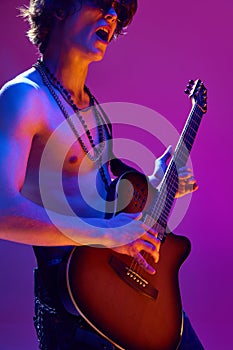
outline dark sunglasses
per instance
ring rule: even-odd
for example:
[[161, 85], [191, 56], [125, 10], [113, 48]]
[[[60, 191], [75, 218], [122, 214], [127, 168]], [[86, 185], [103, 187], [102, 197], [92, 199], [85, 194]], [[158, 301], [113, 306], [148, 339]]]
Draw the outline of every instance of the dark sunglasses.
[[101, 10], [106, 13], [112, 8], [114, 9], [117, 15], [117, 20], [119, 24], [122, 28], [128, 25], [130, 22], [132, 18], [132, 13], [131, 9], [120, 2], [109, 0], [91, 0], [90, 2]]

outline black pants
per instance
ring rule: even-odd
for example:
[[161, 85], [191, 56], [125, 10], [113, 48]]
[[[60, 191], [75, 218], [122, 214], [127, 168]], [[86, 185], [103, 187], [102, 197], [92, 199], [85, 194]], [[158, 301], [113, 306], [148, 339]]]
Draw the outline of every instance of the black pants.
[[[46, 350], [101, 350], [105, 349], [110, 350], [118, 350], [113, 345], [95, 332], [81, 316], [74, 316], [68, 313], [62, 308], [56, 308], [51, 305], [47, 292], [39, 284], [38, 280], [36, 277], [35, 286], [35, 314], [34, 321], [39, 343], [39, 349]], [[204, 349], [194, 331], [188, 318], [184, 312], [184, 327], [183, 334], [179, 350], [204, 350]]]

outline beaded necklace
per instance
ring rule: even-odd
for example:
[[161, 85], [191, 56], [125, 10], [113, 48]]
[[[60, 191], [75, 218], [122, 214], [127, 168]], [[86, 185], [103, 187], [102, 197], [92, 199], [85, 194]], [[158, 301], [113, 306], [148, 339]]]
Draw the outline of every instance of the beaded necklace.
[[[103, 119], [100, 114], [96, 107], [97, 100], [95, 98], [91, 93], [89, 89], [85, 85], [85, 89], [90, 99], [90, 105], [93, 109], [96, 120], [97, 126], [98, 141], [98, 145], [96, 145], [92, 137], [91, 133], [86, 124], [85, 121], [81, 115], [80, 110], [74, 102], [71, 96], [68, 91], [64, 88], [58, 79], [51, 73], [46, 65], [39, 59], [33, 66], [38, 71], [42, 78], [43, 83], [45, 84], [58, 105], [61, 110], [71, 129], [75, 135], [81, 146], [83, 150], [90, 160], [94, 162], [98, 161], [100, 175], [105, 185], [106, 192], [109, 190], [109, 185], [107, 177], [106, 177], [102, 162], [102, 157], [104, 149], [105, 139], [105, 132], [103, 124]], [[90, 152], [81, 137], [71, 118], [63, 104], [58, 95], [54, 89], [54, 87], [58, 90], [64, 99], [71, 107], [75, 113], [83, 127], [93, 151], [93, 156]], [[103, 109], [98, 105], [102, 113], [103, 113]]]

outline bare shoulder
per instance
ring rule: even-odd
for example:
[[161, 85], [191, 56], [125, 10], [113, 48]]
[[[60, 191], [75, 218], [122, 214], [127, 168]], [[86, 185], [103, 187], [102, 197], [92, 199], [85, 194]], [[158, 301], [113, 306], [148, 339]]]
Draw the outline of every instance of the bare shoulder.
[[0, 121], [0, 126], [4, 125], [5, 130], [9, 124], [12, 129], [12, 125], [19, 125], [22, 121], [25, 125], [37, 127], [35, 126], [42, 123], [46, 113], [44, 104], [45, 96], [44, 90], [37, 72], [33, 69], [31, 69], [17, 76], [13, 79], [9, 81], [1, 88], [0, 93], [0, 112], [1, 116]]

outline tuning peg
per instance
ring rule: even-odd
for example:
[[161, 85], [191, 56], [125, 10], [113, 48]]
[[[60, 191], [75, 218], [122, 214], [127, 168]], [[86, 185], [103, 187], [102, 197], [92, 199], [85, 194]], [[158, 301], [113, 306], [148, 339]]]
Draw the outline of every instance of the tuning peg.
[[194, 84], [194, 80], [189, 80], [189, 84], [193, 85]]
[[188, 88], [186, 88], [184, 92], [185, 94], [189, 95], [190, 93], [190, 89]]
[[187, 90], [191, 90], [193, 87], [194, 81], [193, 80], [189, 80], [189, 81], [186, 87]]

